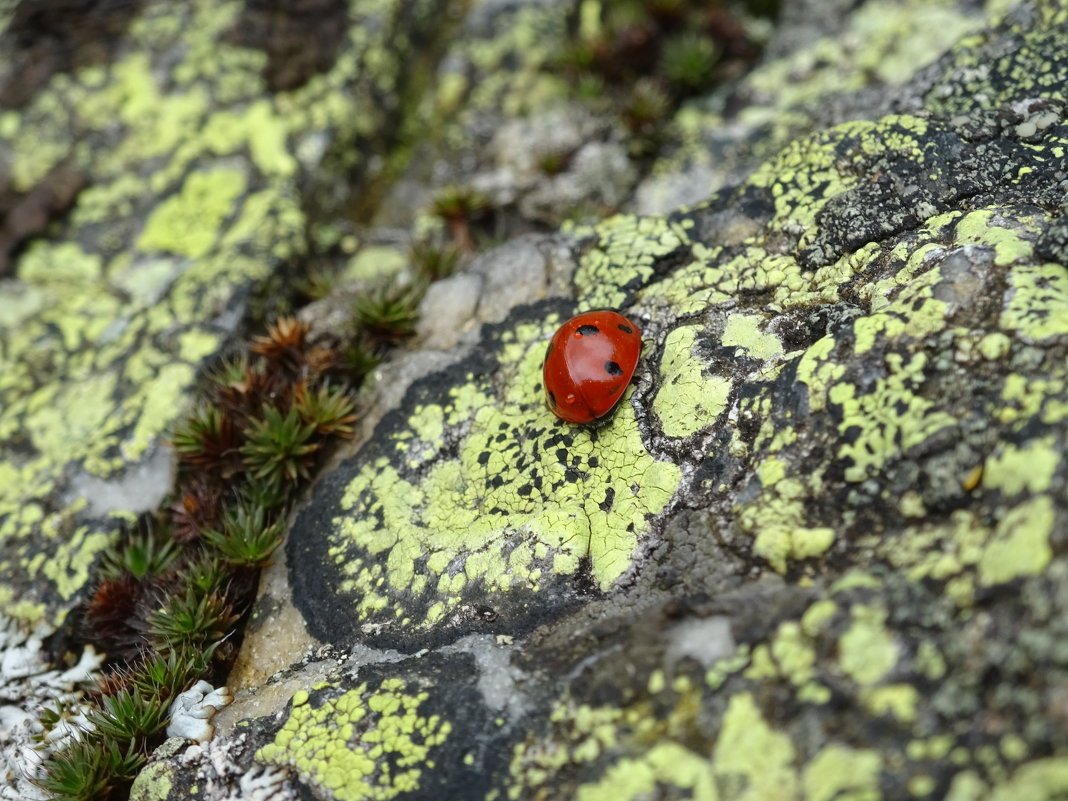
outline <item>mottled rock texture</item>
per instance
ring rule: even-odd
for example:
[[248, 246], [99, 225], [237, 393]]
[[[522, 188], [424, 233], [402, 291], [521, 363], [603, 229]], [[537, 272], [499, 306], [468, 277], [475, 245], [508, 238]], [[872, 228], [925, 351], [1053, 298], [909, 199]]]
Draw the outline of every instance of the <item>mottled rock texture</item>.
[[[1029, 2], [1009, 10], [992, 3], [985, 28], [970, 7], [939, 6], [942, 32], [965, 35], [946, 52], [931, 25], [906, 24], [914, 49], [872, 38], [893, 60], [880, 71], [804, 34], [761, 67], [768, 92], [779, 74], [780, 98], [733, 117], [741, 129], [722, 190], [663, 216], [622, 214], [500, 252], [505, 269], [534, 264], [533, 298], [498, 295], [509, 309], [442, 356], [316, 486], [292, 523], [283, 557], [269, 573], [245, 647], [280, 670], [267, 680], [253, 658], [211, 744], [165, 750], [134, 786], [137, 799], [241, 798], [716, 799], [1056, 799], [1068, 792], [1068, 495], [1068, 212], [1067, 13], [1058, 2]], [[241, 239], [278, 256], [280, 204], [315, 141], [316, 119], [299, 94], [262, 101], [260, 84], [239, 106], [284, 127], [268, 144], [216, 151], [195, 108], [198, 137], [174, 142], [147, 182], [159, 207], [113, 248], [121, 269], [134, 269], [140, 247], [174, 267], [235, 261], [226, 230], [266, 191]], [[579, 429], [560, 422], [543, 407], [540, 366], [548, 336], [573, 312], [606, 306], [623, 309], [641, 326], [646, 345], [633, 388], [605, 426]], [[537, 62], [537, 23], [552, 31], [554, 4], [493, 3], [472, 10], [437, 75], [466, 106], [449, 131], [474, 133], [512, 100], [526, 112], [548, 91], [524, 66]], [[711, 118], [699, 106], [680, 112], [678, 151], [661, 169], [698, 164]], [[20, 263], [20, 281], [33, 249], [75, 248], [75, 276], [107, 274], [87, 230], [32, 246]], [[860, 52], [877, 11], [896, 9], [908, 20], [915, 4], [868, 3], [843, 20], [842, 50]], [[106, 477], [114, 451], [140, 443], [134, 416], [80, 468]], [[199, 245], [181, 209], [201, 196], [210, 199], [216, 233]], [[26, 431], [41, 405], [19, 388], [0, 424]], [[120, 398], [120, 372], [84, 368], [103, 398]], [[14, 541], [36, 542], [45, 523], [8, 513]], [[352, 81], [394, 55], [377, 44], [345, 75]], [[828, 80], [807, 92], [789, 82], [804, 67]], [[462, 155], [473, 147], [444, 136], [427, 151]], [[323, 177], [322, 204], [344, 207], [342, 188]], [[188, 376], [218, 338], [177, 362]], [[362, 164], [360, 152], [336, 151], [320, 163]], [[39, 587], [28, 563], [11, 550], [24, 586]], [[74, 469], [50, 456], [50, 488]], [[349, 45], [382, 29], [366, 21], [354, 25]], [[323, 114], [349, 113], [323, 86]], [[43, 589], [40, 604], [59, 611], [66, 599]], [[509, 66], [471, 81], [467, 66]], [[138, 174], [115, 162], [115, 182]], [[15, 462], [24, 487], [32, 463]], [[399, 183], [418, 181], [416, 162]]]

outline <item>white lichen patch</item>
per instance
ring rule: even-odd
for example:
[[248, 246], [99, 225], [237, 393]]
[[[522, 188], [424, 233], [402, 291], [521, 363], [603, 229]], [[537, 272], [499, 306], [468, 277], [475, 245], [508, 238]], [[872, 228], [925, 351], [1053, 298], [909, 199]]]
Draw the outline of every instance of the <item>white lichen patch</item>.
[[233, 698], [227, 687], [214, 688], [208, 682], [201, 680], [184, 692], [177, 696], [170, 709], [170, 722], [167, 727], [166, 732], [169, 737], [181, 737], [199, 742], [206, 742], [214, 737], [214, 726], [210, 721], [218, 710], [232, 703]]
[[[0, 798], [4, 801], [36, 801], [47, 798], [31, 781], [38, 776], [41, 761], [70, 737], [77, 737], [90, 726], [80, 705], [83, 686], [92, 681], [104, 658], [87, 645], [75, 666], [64, 669], [52, 669], [42, 656], [42, 640], [51, 632], [41, 627], [28, 634], [9, 618], [0, 615]], [[67, 709], [60, 722], [46, 732], [39, 716], [43, 709]]]

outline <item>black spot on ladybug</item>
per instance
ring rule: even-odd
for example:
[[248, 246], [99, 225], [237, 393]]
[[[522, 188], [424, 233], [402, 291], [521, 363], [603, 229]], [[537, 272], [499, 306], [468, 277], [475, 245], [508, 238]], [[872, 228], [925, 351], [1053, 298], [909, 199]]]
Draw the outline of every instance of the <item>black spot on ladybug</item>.
[[596, 325], [588, 324], [584, 324], [577, 329], [576, 333], [582, 336], [591, 336], [600, 333], [600, 329]]
[[608, 487], [605, 492], [605, 498], [603, 502], [599, 504], [599, 507], [602, 511], [607, 512], [611, 510], [614, 500], [615, 491], [613, 487]]
[[617, 327], [622, 331], [627, 334], [633, 334], [633, 329], [628, 326], [624, 324], [617, 324]]
[[616, 361], [609, 361], [605, 363], [604, 368], [607, 373], [614, 376], [622, 375], [624, 371]]
[[549, 402], [554, 409], [557, 404], [554, 394], [549, 390], [548, 395]]

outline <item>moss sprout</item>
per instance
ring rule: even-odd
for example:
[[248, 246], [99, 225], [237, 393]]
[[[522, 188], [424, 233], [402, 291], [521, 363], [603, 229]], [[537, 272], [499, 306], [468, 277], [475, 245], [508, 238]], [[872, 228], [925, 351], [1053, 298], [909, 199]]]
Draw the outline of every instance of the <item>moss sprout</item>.
[[206, 543], [220, 553], [227, 562], [250, 567], [266, 564], [274, 550], [281, 542], [281, 521], [270, 523], [268, 511], [261, 506], [245, 503], [228, 505], [221, 529], [204, 531], [203, 538]]
[[155, 647], [166, 650], [174, 650], [190, 646], [203, 645], [224, 637], [237, 617], [224, 595], [220, 593], [201, 593], [191, 586], [163, 598], [157, 607], [147, 615], [148, 635]]
[[156, 695], [143, 692], [136, 684], [131, 687], [122, 689], [113, 694], [104, 696], [101, 700], [100, 709], [89, 713], [88, 719], [98, 733], [122, 746], [128, 746], [147, 739], [162, 731], [167, 721], [167, 707], [160, 704]]
[[181, 461], [199, 468], [220, 468], [228, 465], [238, 440], [239, 433], [232, 418], [215, 406], [205, 404], [200, 406], [174, 429], [172, 443]]
[[357, 326], [368, 339], [381, 345], [386, 345], [414, 334], [418, 316], [417, 305], [421, 297], [421, 289], [412, 286], [400, 287], [390, 285], [378, 288], [363, 294], [355, 303], [353, 309], [354, 319]]
[[178, 554], [178, 546], [172, 540], [156, 534], [152, 531], [146, 530], [136, 534], [116, 550], [106, 556], [101, 565], [101, 574], [107, 578], [118, 578], [128, 575], [137, 580], [163, 573], [170, 565]]
[[265, 406], [260, 417], [251, 422], [245, 442], [240, 449], [247, 470], [254, 479], [262, 479], [269, 483], [309, 478], [311, 466], [318, 444], [313, 441], [316, 425], [302, 421], [297, 409], [291, 408], [284, 413], [272, 406]]
[[686, 95], [711, 85], [718, 56], [718, 51], [714, 41], [709, 37], [695, 33], [684, 33], [671, 38], [665, 44], [661, 55], [660, 68], [665, 78], [676, 90], [679, 94]]
[[431, 212], [446, 224], [452, 236], [455, 245], [463, 251], [470, 252], [476, 250], [472, 229], [476, 225], [485, 224], [491, 215], [493, 207], [489, 197], [473, 187], [451, 185], [439, 190], [431, 205]]
[[439, 245], [429, 240], [423, 240], [412, 245], [409, 252], [409, 259], [416, 273], [424, 280], [428, 282], [440, 280], [447, 277], [453, 273], [458, 265], [462, 254], [459, 248], [454, 244]]
[[132, 746], [124, 749], [116, 742], [100, 736], [89, 736], [70, 742], [42, 762], [42, 777], [34, 781], [37, 786], [58, 801], [94, 801], [105, 797], [113, 790], [134, 777], [145, 761], [145, 755]]
[[304, 423], [314, 426], [317, 434], [349, 438], [353, 431], [351, 425], [357, 418], [351, 398], [341, 389], [325, 383], [316, 388], [310, 388], [305, 381], [297, 385], [294, 394], [294, 407]]

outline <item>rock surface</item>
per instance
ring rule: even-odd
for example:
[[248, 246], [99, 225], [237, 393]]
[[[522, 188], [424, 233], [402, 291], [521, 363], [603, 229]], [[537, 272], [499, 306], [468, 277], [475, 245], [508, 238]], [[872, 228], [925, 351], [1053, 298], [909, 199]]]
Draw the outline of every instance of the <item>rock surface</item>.
[[[805, 29], [781, 33], [765, 63], [734, 89], [750, 111], [681, 110], [675, 147], [634, 196], [634, 212], [509, 242], [434, 289], [423, 308], [478, 320], [449, 336], [424, 319], [418, 351], [381, 368], [374, 421], [319, 481], [293, 520], [282, 557], [267, 572], [214, 741], [196, 746], [169, 740], [133, 787], [135, 799], [311, 798], [846, 799], [1055, 799], [1068, 792], [1068, 495], [1068, 123], [1065, 119], [1068, 15], [1058, 3], [1031, 1], [1009, 10], [992, 3], [982, 30], [971, 6], [929, 5], [904, 39], [873, 33], [873, 20], [891, 7], [908, 19], [916, 4], [871, 2], [837, 18], [841, 48]], [[373, 169], [356, 155], [315, 148], [322, 128], [389, 140], [388, 120], [350, 120], [315, 78], [322, 107], [290, 88], [263, 105], [264, 84], [241, 90], [234, 113], [284, 126], [267, 152], [236, 134], [220, 153], [205, 134], [146, 156], [166, 163], [111, 234], [118, 267], [88, 266], [102, 230], [76, 227], [85, 189], [63, 231], [20, 257], [13, 298], [34, 289], [34, 249], [78, 248], [79, 281], [134, 269], [151, 220], [188, 196], [220, 197], [194, 182], [240, 176], [214, 226], [236, 226], [254, 197], [262, 216], [188, 254], [188, 235], [145, 244], [169, 252], [154, 298], [171, 298], [183, 272], [257, 244], [256, 272], [227, 282], [217, 308], [235, 309], [246, 286], [285, 266], [278, 226], [298, 176], [319, 180], [322, 205], [353, 203], [321, 167], [348, 162], [350, 177]], [[439, 64], [436, 102], [464, 96], [449, 131], [418, 146], [454, 166], [500, 179], [502, 145], [486, 150], [511, 104], [535, 114], [550, 82], [532, 68], [543, 57], [530, 30], [555, 30], [565, 4], [489, 2], [447, 18], [458, 33]], [[547, 337], [576, 310], [622, 308], [641, 326], [646, 345], [633, 388], [605, 426], [579, 429], [560, 422], [543, 407], [540, 368]], [[324, 84], [371, 88], [393, 16], [358, 20]], [[60, 619], [78, 590], [40, 585], [29, 561], [10, 546], [11, 599], [34, 591], [35, 616]], [[103, 459], [131, 446], [125, 416], [91, 454], [49, 461], [50, 500]], [[56, 429], [27, 423], [42, 405], [24, 387], [0, 424], [43, 433], [32, 444], [41, 454]], [[509, 201], [543, 210], [546, 186], [510, 161]], [[610, 130], [567, 109], [561, 138], [581, 132], [603, 156], [614, 148]], [[416, 157], [381, 203], [393, 216], [433, 165]], [[223, 346], [230, 325], [178, 361], [187, 387], [198, 359]], [[46, 524], [8, 511], [13, 543], [37, 542]], [[197, 303], [177, 331], [218, 323]], [[647, 209], [693, 201], [693, 173], [707, 186], [699, 200], [658, 217]], [[113, 359], [166, 367], [128, 347]], [[44, 375], [35, 391], [81, 393]], [[157, 450], [166, 414], [141, 434]], [[204, 70], [216, 93], [241, 83]], [[91, 520], [87, 504], [48, 513]], [[80, 541], [53, 536], [47, 547], [69, 553]], [[67, 155], [61, 147], [35, 170], [38, 177]], [[631, 177], [608, 182], [607, 206]], [[137, 173], [114, 161], [114, 182]], [[88, 338], [81, 359], [104, 359]], [[868, 42], [886, 63], [871, 67]], [[481, 84], [467, 68], [491, 69]], [[713, 169], [708, 153], [730, 156]]]

